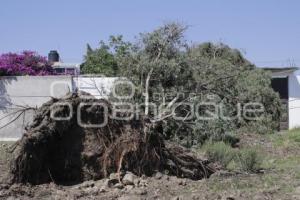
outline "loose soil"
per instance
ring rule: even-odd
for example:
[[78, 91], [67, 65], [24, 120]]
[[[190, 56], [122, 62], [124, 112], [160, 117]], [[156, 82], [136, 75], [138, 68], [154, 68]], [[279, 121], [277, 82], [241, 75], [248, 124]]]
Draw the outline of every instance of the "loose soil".
[[1, 180], [0, 199], [60, 199], [128, 199], [180, 199], [184, 200], [188, 199], [245, 199], [250, 200], [255, 199], [260, 200], [287, 199], [285, 200], [300, 199], [300, 143], [293, 143], [287, 140], [283, 135], [288, 133], [281, 133], [272, 135], [256, 135], [246, 134], [241, 136], [241, 141], [248, 140], [241, 145], [245, 147], [247, 146], [256, 147], [265, 153], [264, 172], [259, 174], [248, 174], [235, 172], [221, 171], [216, 173], [209, 178], [196, 181], [164, 175], [161, 177], [147, 177], [139, 178], [144, 181], [144, 185], [136, 187], [125, 187], [121, 189], [115, 188], [109, 188], [104, 191], [100, 189], [105, 183], [105, 179], [93, 182], [95, 184], [87, 184], [88, 181], [83, 183], [71, 186], [63, 186], [52, 183], [33, 186], [26, 184], [15, 184], [8, 186], [5, 182], [5, 172], [8, 172], [11, 155], [10, 151], [13, 143], [0, 143], [0, 168], [3, 173], [0, 174]]

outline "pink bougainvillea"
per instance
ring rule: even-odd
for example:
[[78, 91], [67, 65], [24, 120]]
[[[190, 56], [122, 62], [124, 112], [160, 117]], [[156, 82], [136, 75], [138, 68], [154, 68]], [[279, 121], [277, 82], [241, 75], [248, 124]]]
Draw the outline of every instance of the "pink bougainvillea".
[[53, 73], [52, 67], [50, 65], [47, 61], [46, 57], [41, 56], [36, 53], [37, 52], [29, 51], [24, 51], [20, 54], [16, 53], [8, 53], [0, 55], [0, 75], [3, 76], [25, 75], [52, 75]]

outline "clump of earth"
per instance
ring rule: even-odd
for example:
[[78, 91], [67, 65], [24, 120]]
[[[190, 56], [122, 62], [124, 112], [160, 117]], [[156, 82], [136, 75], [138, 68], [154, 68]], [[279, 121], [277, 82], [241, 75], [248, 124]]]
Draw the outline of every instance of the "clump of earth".
[[[159, 173], [194, 180], [198, 180], [209, 177], [215, 171], [209, 161], [200, 158], [188, 150], [176, 144], [168, 143], [145, 116], [140, 116], [131, 120], [117, 120], [110, 117], [112, 110], [111, 102], [97, 99], [86, 93], [72, 93], [60, 99], [52, 99], [37, 109], [36, 114], [26, 133], [15, 145], [11, 167], [8, 179], [9, 184], [26, 184], [37, 185], [51, 183], [58, 185], [70, 186], [88, 181], [107, 181], [106, 186], [120, 189], [136, 187], [143, 182], [141, 177], [151, 177]], [[89, 125], [107, 122], [103, 127], [93, 127]], [[102, 192], [98, 186], [94, 191]], [[115, 180], [111, 178], [112, 174], [116, 174]], [[131, 179], [140, 181], [136, 183]]]

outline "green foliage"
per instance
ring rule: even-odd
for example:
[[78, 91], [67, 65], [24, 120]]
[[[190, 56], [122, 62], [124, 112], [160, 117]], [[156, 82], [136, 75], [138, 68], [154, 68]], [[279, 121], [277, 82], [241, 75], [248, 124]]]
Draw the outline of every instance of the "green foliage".
[[[150, 95], [156, 92], [162, 93], [167, 92], [174, 93], [184, 86], [186, 86], [188, 79], [186, 72], [185, 72], [187, 68], [182, 50], [185, 48], [185, 43], [183, 39], [183, 35], [185, 27], [176, 23], [172, 23], [161, 27], [149, 33], [140, 34], [137, 44], [129, 46], [131, 47], [130, 55], [119, 56], [118, 62], [120, 63], [120, 75], [128, 78], [139, 88], [141, 93], [144, 92], [145, 82], [150, 70], [153, 70], [151, 77]], [[152, 103], [154, 98], [150, 98]]]
[[230, 144], [223, 142], [214, 142], [210, 140], [209, 142], [205, 143], [205, 144], [202, 148], [205, 152], [208, 158], [214, 162], [220, 163], [223, 168], [231, 169], [233, 163], [234, 166], [233, 169], [238, 169], [245, 172], [249, 172], [253, 173], [257, 172], [261, 168], [263, 161], [262, 156], [260, 156], [257, 150], [253, 148], [248, 148], [236, 149], [232, 148]]
[[189, 53], [192, 57], [205, 58], [212, 61], [217, 59], [226, 61], [236, 66], [237, 67], [239, 67], [247, 69], [254, 69], [255, 66], [245, 59], [242, 54], [239, 50], [230, 48], [229, 46], [222, 43], [214, 44], [210, 42], [207, 42], [199, 45], [195, 45], [190, 48]]
[[296, 128], [285, 132], [283, 132], [282, 137], [284, 137], [286, 141], [287, 140], [288, 140], [295, 143], [300, 143], [300, 128]]
[[[252, 121], [252, 125], [256, 126], [257, 128], [264, 127], [264, 132], [269, 134], [273, 130], [278, 129], [281, 111], [281, 104], [280, 99], [278, 93], [275, 93], [271, 87], [270, 88], [271, 83], [271, 79], [270, 75], [266, 72], [260, 69], [256, 69], [254, 70], [248, 71], [242, 74], [238, 81], [236, 86], [238, 91], [237, 93], [239, 102], [245, 103], [246, 102], [257, 102], [261, 103], [264, 107], [264, 111], [261, 119], [257, 121]], [[241, 125], [249, 124], [249, 121], [241, 121]], [[263, 131], [259, 131], [257, 132], [263, 133]]]
[[[257, 68], [243, 57], [242, 53], [223, 44], [206, 43], [198, 45], [189, 45], [184, 38], [184, 34], [187, 27], [177, 23], [168, 23], [148, 33], [139, 34], [136, 43], [124, 42], [121, 36], [111, 36], [108, 46], [102, 42], [99, 49], [88, 49], [83, 69], [84, 73], [101, 73], [107, 75], [116, 75], [120, 77], [125, 77], [133, 82], [136, 88], [134, 99], [126, 100], [135, 103], [145, 103], [147, 79], [149, 77], [149, 102], [159, 105], [171, 103], [174, 98], [176, 103], [188, 103], [195, 105], [201, 102], [213, 102], [219, 105], [223, 105], [221, 110], [227, 119], [219, 118], [210, 121], [198, 120], [195, 116], [189, 117], [191, 113], [183, 106], [176, 110], [176, 114], [189, 118], [179, 122], [170, 117], [166, 118], [156, 123], [156, 130], [162, 133], [169, 139], [174, 139], [178, 141], [187, 141], [185, 146], [192, 146], [199, 143], [203, 144], [207, 139], [212, 138], [216, 141], [224, 141], [230, 135], [242, 127], [255, 127], [261, 132], [268, 132], [277, 128], [280, 117], [280, 101], [278, 95], [271, 89], [271, 78], [269, 74]], [[261, 103], [264, 107], [263, 113], [252, 113], [251, 116], [258, 116], [261, 120], [255, 121], [241, 117], [237, 117], [239, 103], [241, 107], [250, 102]], [[208, 109], [201, 108], [195, 112], [205, 114]], [[172, 112], [170, 108], [163, 114], [167, 115]], [[151, 112], [148, 117], [156, 120]], [[156, 98], [155, 94], [159, 94], [161, 98]], [[230, 137], [233, 143], [234, 137]]]
[[103, 43], [105, 42], [100, 42], [100, 47], [93, 50], [90, 46], [91, 45], [87, 45], [87, 52], [85, 58], [85, 62], [82, 64], [81, 68], [81, 72], [85, 74], [101, 74], [107, 76], [115, 76], [118, 70], [117, 63], [114, 56], [110, 51], [108, 46]]
[[259, 154], [257, 150], [253, 148], [248, 148], [246, 149], [242, 149], [238, 152], [236, 157], [236, 161], [239, 165], [241, 170], [247, 172], [256, 172], [261, 168], [262, 162], [262, 158]]
[[300, 147], [300, 129], [298, 128], [282, 132], [279, 134], [274, 135], [272, 138], [273, 139], [275, 144], [280, 147], [287, 148], [289, 149], [290, 148]]
[[227, 121], [225, 121], [220, 119], [218, 120], [210, 121], [198, 122], [192, 127], [194, 128], [192, 131], [193, 135], [195, 135], [195, 139], [194, 143], [197, 144], [202, 144], [209, 139], [215, 142], [222, 141], [233, 146], [237, 143], [239, 142], [239, 140], [237, 136], [233, 134], [234, 127], [232, 127], [232, 124]]
[[217, 142], [215, 143], [209, 142], [205, 144], [204, 148], [209, 159], [213, 161], [213, 162], [217, 162], [226, 168], [228, 164], [232, 161], [235, 155], [235, 152], [233, 148], [229, 145], [223, 142]]
[[300, 134], [298, 129], [298, 132], [293, 132], [289, 134], [289, 139], [297, 143], [300, 143]]
[[[236, 116], [239, 103], [242, 107], [249, 102], [260, 103], [263, 105], [264, 109], [260, 119], [256, 121], [250, 121], [245, 119], [244, 117], [240, 118], [233, 118], [229, 123], [233, 129], [248, 125], [251, 122], [254, 126], [261, 125], [268, 129], [274, 130], [278, 127], [280, 116], [280, 100], [278, 94], [276, 94], [270, 86], [271, 84], [271, 76], [261, 69], [253, 68], [246, 59], [242, 62], [240, 60], [236, 61], [229, 59], [224, 59], [221, 55], [212, 60], [210, 57], [206, 58], [201, 57], [203, 49], [199, 47], [194, 49], [190, 49], [189, 65], [193, 67], [193, 76], [198, 85], [202, 85], [207, 82], [209, 82], [208, 86], [202, 87], [202, 94], [214, 94], [216, 97], [215, 102], [224, 104], [224, 112], [225, 116]], [[237, 65], [234, 63], [243, 63], [241, 65]]]
[[249, 133], [266, 134], [273, 134], [278, 128], [278, 124], [277, 122], [272, 120], [272, 115], [268, 116], [270, 117], [266, 117], [261, 120], [252, 122], [244, 123], [238, 131], [240, 133]]

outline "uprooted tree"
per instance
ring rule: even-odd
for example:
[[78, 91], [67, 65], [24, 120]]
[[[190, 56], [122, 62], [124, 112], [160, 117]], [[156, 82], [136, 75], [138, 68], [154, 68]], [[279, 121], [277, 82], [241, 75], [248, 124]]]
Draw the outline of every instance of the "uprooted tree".
[[[16, 145], [11, 170], [11, 181], [36, 184], [51, 182], [62, 184], [74, 184], [85, 180], [98, 179], [106, 177], [111, 173], [116, 172], [120, 173], [121, 170], [130, 171], [138, 175], [151, 175], [158, 171], [166, 172], [173, 175], [194, 179], [198, 179], [209, 177], [215, 170], [209, 166], [208, 161], [203, 161], [183, 148], [170, 143], [166, 143], [162, 136], [153, 129], [152, 124], [146, 116], [141, 116], [136, 120], [123, 121], [110, 118], [112, 110], [111, 106], [106, 100], [98, 100], [87, 94], [71, 94], [62, 99], [53, 99], [39, 108], [33, 122], [26, 133]], [[89, 125], [93, 124], [103, 124], [106, 120], [105, 126], [96, 128]], [[60, 120], [67, 117], [70, 118], [67, 120]]]
[[[100, 72], [105, 63], [112, 63], [113, 70], [106, 69], [102, 72], [114, 73], [131, 81], [135, 85], [133, 98], [125, 99], [111, 96], [109, 102], [92, 98], [83, 98], [78, 94], [73, 94], [62, 99], [53, 99], [38, 109], [36, 117], [27, 132], [17, 144], [11, 170], [13, 182], [29, 182], [35, 184], [52, 181], [59, 183], [72, 183], [90, 179], [96, 179], [104, 177], [113, 172], [119, 172], [123, 170], [129, 170], [139, 175], [143, 174], [150, 175], [157, 171], [166, 171], [170, 174], [194, 179], [198, 179], [209, 176], [215, 170], [209, 166], [208, 161], [203, 161], [180, 146], [169, 143], [166, 139], [185, 139], [187, 146], [201, 143], [209, 138], [217, 140], [226, 140], [226, 133], [235, 131], [244, 126], [262, 126], [269, 130], [276, 128], [276, 123], [279, 119], [280, 114], [279, 110], [280, 106], [278, 95], [270, 88], [270, 77], [264, 72], [258, 69], [245, 59], [240, 52], [222, 44], [215, 45], [210, 43], [188, 46], [183, 37], [186, 27], [176, 23], [171, 23], [157, 29], [150, 33], [141, 34], [137, 43], [124, 42], [121, 37], [111, 37], [110, 44], [103, 46], [99, 54], [90, 52], [82, 70]], [[137, 113], [138, 118], [127, 120], [119, 120], [108, 118], [106, 126], [98, 128], [81, 126], [78, 122], [78, 109], [81, 103], [88, 103], [79, 115], [85, 124], [96, 124], [103, 122], [103, 107], [96, 104], [106, 105], [109, 115], [114, 104], [119, 103], [140, 103], [142, 112]], [[194, 117], [189, 106], [206, 100], [219, 104], [224, 104], [223, 114], [232, 118], [228, 120], [221, 118], [205, 121]], [[238, 111], [237, 103], [245, 104], [251, 102], [260, 102], [264, 107], [258, 122], [234, 117]], [[70, 104], [73, 112], [69, 120], [55, 120], [50, 114], [57, 102], [61, 105]], [[58, 106], [57, 111], [58, 116], [65, 117], [70, 107]], [[206, 116], [211, 109], [201, 107], [197, 112]], [[120, 95], [126, 95], [127, 89], [120, 87], [118, 91]], [[157, 113], [151, 108], [153, 104], [160, 105]], [[100, 59], [101, 64], [94, 66], [100, 69], [92, 69], [94, 61], [96, 65]], [[181, 120], [175, 120], [173, 116], [182, 116]], [[118, 115], [126, 115], [131, 113], [121, 112]], [[109, 62], [103, 62], [104, 58], [109, 58]], [[175, 104], [180, 105], [173, 109]]]

